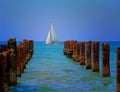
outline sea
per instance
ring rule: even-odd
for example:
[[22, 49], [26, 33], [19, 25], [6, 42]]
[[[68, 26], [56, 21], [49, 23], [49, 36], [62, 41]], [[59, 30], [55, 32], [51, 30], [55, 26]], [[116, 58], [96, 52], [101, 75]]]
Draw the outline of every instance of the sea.
[[45, 43], [43, 42], [34, 42], [34, 53], [32, 57], [26, 66], [26, 68], [22, 74], [22, 76], [17, 78], [17, 85], [15, 86], [10, 87], [10, 92], [115, 92], [116, 90], [116, 51], [119, 46], [120, 48], [120, 42], [106, 42], [106, 43], [110, 44], [110, 77], [102, 77], [102, 58], [101, 54], [102, 54], [101, 46], [102, 42], [100, 42], [100, 56], [99, 60], [100, 72], [92, 72], [92, 70], [87, 70], [85, 69], [85, 65], [80, 65], [79, 62], [76, 62], [64, 55], [63, 51], [64, 45], [64, 43], [57, 45], [45, 45]]

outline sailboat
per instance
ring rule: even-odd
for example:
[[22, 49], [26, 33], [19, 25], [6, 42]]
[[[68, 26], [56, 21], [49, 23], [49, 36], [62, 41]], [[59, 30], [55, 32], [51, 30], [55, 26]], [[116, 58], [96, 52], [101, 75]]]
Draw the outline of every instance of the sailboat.
[[46, 44], [54, 44], [59, 43], [59, 41], [55, 31], [52, 24], [51, 22], [50, 27], [46, 41]]

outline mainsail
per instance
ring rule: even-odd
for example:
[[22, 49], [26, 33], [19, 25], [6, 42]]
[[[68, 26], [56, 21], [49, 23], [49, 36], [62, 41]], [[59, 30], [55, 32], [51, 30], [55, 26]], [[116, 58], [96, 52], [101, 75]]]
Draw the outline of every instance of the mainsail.
[[50, 24], [50, 30], [49, 30], [47, 38], [46, 43], [47, 44], [59, 43], [59, 41], [55, 31], [52, 24]]

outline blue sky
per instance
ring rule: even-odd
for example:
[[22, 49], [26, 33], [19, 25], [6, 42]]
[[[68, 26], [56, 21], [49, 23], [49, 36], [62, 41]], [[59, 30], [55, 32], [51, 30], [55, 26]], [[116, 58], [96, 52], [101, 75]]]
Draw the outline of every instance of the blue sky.
[[1, 0], [0, 3], [0, 40], [2, 40], [6, 41], [7, 39], [11, 37], [15, 37], [17, 40], [21, 40], [25, 38], [28, 39], [32, 39], [38, 41], [44, 41], [46, 40], [50, 25], [51, 21], [53, 25], [59, 39], [60, 40], [62, 41], [71, 39], [80, 41], [83, 40], [88, 41], [86, 40], [115, 41], [120, 41], [120, 1], [118, 0]]

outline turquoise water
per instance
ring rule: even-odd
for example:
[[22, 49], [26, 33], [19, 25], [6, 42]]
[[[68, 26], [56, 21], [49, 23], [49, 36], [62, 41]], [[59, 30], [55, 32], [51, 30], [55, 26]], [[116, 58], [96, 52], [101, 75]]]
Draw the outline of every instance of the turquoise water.
[[80, 64], [78, 62], [74, 62], [63, 54], [63, 44], [59, 45], [55, 45], [47, 46], [42, 42], [35, 42], [34, 48], [34, 52], [33, 56], [29, 62], [26, 68], [22, 74], [22, 77], [19, 77], [17, 81], [19, 83], [15, 86], [10, 88], [10, 92], [115, 92], [116, 88], [116, 49], [119, 45], [120, 48], [120, 43], [116, 42], [109, 42], [111, 50], [110, 53], [111, 53], [110, 64], [111, 77], [109, 77], [105, 78], [101, 76], [101, 54], [100, 57], [100, 72], [96, 73], [91, 71], [92, 70], [87, 70], [86, 71], [85, 66], [78, 65]]

